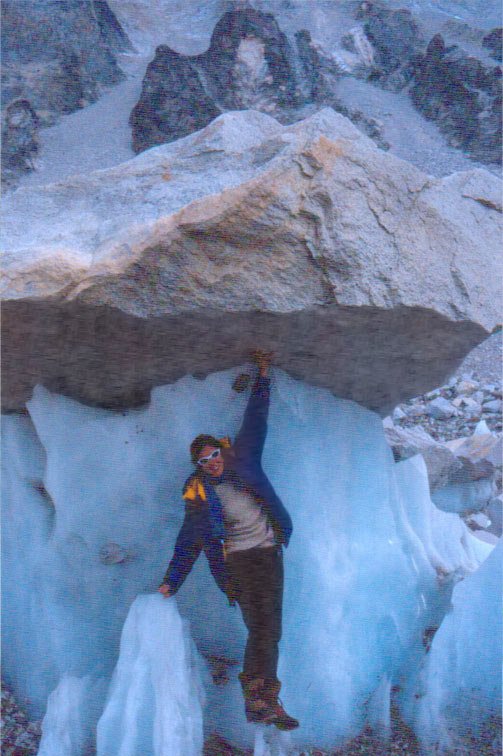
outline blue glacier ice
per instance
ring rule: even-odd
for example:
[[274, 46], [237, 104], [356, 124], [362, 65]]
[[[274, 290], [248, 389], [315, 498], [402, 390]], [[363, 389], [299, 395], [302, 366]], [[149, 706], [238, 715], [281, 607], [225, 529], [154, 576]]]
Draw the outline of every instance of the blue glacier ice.
[[[488, 749], [492, 746], [488, 739], [498, 737], [502, 704], [501, 692], [502, 648], [501, 641], [503, 632], [501, 591], [503, 546], [501, 540], [479, 569], [456, 586], [452, 598], [452, 606], [435, 636], [421, 675], [418, 688], [411, 704], [415, 728], [422, 733], [426, 745], [432, 747], [437, 743], [455, 752], [461, 738], [478, 738], [482, 732]], [[493, 752], [498, 753], [499, 740], [493, 745]]]
[[[261, 748], [261, 734], [245, 722], [238, 680], [245, 633], [237, 607], [232, 609], [214, 584], [202, 556], [175, 599], [164, 600], [155, 591], [165, 571], [184, 512], [180, 492], [191, 467], [187, 447], [198, 432], [235, 436], [248, 398], [231, 390], [240, 368], [199, 379], [187, 376], [173, 385], [156, 388], [147, 407], [119, 412], [89, 407], [37, 387], [24, 415], [3, 418], [3, 492], [4, 675], [35, 716], [47, 712], [44, 738], [51, 738], [51, 728], [78, 728], [84, 738], [100, 716], [99, 744], [119, 730], [124, 737], [122, 756], [134, 753], [135, 726], [143, 732], [142, 756], [159, 756], [179, 727], [177, 695], [198, 689], [191, 676], [201, 679], [206, 697], [187, 693], [193, 723], [201, 706], [203, 737], [214, 731], [242, 746]], [[269, 430], [263, 457], [264, 468], [291, 513], [295, 531], [285, 555], [286, 582], [279, 676], [284, 684], [281, 695], [289, 711], [302, 722], [299, 730], [291, 734], [293, 746], [335, 747], [367, 725], [389, 729], [391, 691], [399, 689], [403, 715], [425, 741], [438, 735], [434, 717], [419, 716], [410, 703], [419, 685], [430, 686], [425, 670], [434, 652], [426, 653], [425, 636], [447, 618], [453, 591], [478, 575], [482, 561], [489, 571], [488, 546], [476, 542], [456, 513], [441, 512], [431, 503], [424, 464], [419, 457], [395, 465], [377, 414], [296, 380], [277, 369], [273, 378]], [[163, 632], [177, 638], [167, 652], [182, 659], [166, 689], [157, 673], [170, 667], [161, 652]], [[57, 711], [62, 689], [82, 690], [78, 723], [73, 709]], [[433, 707], [456, 702], [458, 687], [448, 678], [441, 678], [442, 696], [431, 697]], [[226, 685], [213, 685], [209, 669], [214, 658], [224, 659], [229, 679]], [[101, 680], [109, 686], [106, 702], [98, 713], [89, 692]], [[494, 611], [495, 578], [487, 587], [487, 612]], [[136, 689], [126, 659], [145, 674]], [[170, 714], [160, 725], [157, 716], [161, 704]], [[159, 654], [159, 670], [154, 670], [151, 654]], [[201, 731], [191, 736], [197, 750]], [[198, 653], [186, 652], [193, 641]], [[282, 748], [264, 741], [263, 748]]]
[[174, 601], [166, 601], [159, 595], [137, 597], [130, 610], [122, 634], [119, 660], [113, 677], [107, 702], [97, 728], [97, 756], [135, 756], [140, 754], [162, 756], [177, 754], [196, 756], [203, 751], [203, 711], [204, 693], [200, 673], [202, 662], [198, 663], [196, 650], [179, 614]]

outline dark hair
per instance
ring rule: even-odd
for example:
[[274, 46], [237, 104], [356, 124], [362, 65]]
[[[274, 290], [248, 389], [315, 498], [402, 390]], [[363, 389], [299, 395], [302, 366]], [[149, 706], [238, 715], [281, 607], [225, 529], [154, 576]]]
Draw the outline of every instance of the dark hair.
[[223, 448], [223, 442], [212, 436], [205, 434], [199, 434], [192, 442], [190, 446], [190, 451], [191, 459], [194, 464], [197, 464], [201, 451], [206, 446], [211, 446], [217, 448]]

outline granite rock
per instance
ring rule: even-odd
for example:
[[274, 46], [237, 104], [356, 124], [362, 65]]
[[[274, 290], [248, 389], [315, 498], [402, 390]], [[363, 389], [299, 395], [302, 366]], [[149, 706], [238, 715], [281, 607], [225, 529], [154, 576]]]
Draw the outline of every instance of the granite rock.
[[442, 384], [466, 353], [490, 332], [499, 319], [499, 273], [493, 251], [499, 243], [500, 215], [486, 196], [497, 195], [499, 180], [479, 170], [477, 192], [465, 191], [478, 172], [460, 173], [436, 180], [379, 149], [345, 118], [328, 109], [286, 128], [267, 115], [252, 111], [225, 113], [199, 133], [149, 151], [117, 167], [39, 188], [20, 188], [5, 200], [3, 340], [3, 402], [6, 409], [21, 409], [36, 383], [92, 404], [114, 407], [146, 403], [152, 386], [168, 383], [190, 373], [201, 375], [244, 363], [252, 346], [275, 351], [275, 364], [294, 376], [385, 413], [402, 401]]
[[453, 406], [452, 403], [443, 397], [438, 397], [432, 400], [429, 405], [427, 410], [429, 414], [438, 419], [443, 418], [447, 418], [452, 416], [456, 414], [456, 410]]

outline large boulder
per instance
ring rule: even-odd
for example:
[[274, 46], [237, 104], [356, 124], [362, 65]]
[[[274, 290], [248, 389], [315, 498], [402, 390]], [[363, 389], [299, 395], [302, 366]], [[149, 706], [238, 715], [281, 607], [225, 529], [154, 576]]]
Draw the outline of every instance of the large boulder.
[[276, 364], [295, 376], [384, 413], [406, 399], [442, 384], [466, 353], [489, 333], [499, 319], [500, 181], [481, 169], [436, 180], [378, 148], [346, 119], [327, 108], [304, 121], [285, 128], [269, 116], [253, 111], [225, 113], [203, 130], [177, 142], [157, 147], [117, 167], [40, 188], [19, 189], [6, 199], [3, 328], [3, 400], [5, 409], [21, 409], [36, 383], [86, 402], [114, 408], [147, 402], [150, 389], [190, 373], [200, 375], [243, 363], [251, 347], [273, 349]]

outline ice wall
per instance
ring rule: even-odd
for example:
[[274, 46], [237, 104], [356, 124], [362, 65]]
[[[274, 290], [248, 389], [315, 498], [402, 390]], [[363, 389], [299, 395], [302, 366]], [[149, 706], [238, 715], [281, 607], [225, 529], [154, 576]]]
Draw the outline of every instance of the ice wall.
[[[502, 604], [501, 590], [503, 545], [501, 541], [475, 573], [467, 577], [454, 589], [451, 609], [434, 638], [415, 695], [410, 703], [416, 731], [420, 733], [427, 748], [438, 742], [445, 748], [455, 749], [465, 737], [465, 744], [483, 737], [489, 752], [497, 753], [501, 734]], [[494, 737], [496, 742], [491, 752], [491, 742]]]
[[[429, 498], [425, 473], [415, 461], [395, 465], [384, 437], [380, 417], [351, 402], [335, 399], [328, 391], [311, 388], [275, 370], [264, 467], [292, 515], [295, 533], [285, 555], [286, 581], [280, 670], [286, 707], [301, 721], [301, 729], [292, 735], [294, 743], [332, 747], [369, 724], [385, 729], [389, 725], [390, 687], [413, 680], [425, 654], [424, 633], [444, 617], [455, 581], [477, 566], [485, 555], [477, 552], [457, 515], [437, 512]], [[154, 390], [149, 407], [118, 413], [87, 407], [38, 387], [28, 406], [29, 417], [9, 416], [3, 424], [4, 446], [4, 672], [20, 697], [30, 699], [33, 710], [43, 712], [49, 695], [65, 678], [109, 679], [118, 658], [120, 634], [129, 609], [138, 594], [155, 591], [165, 571], [183, 515], [180, 488], [191, 469], [187, 451], [191, 439], [200, 432], [235, 436], [248, 397], [231, 389], [237, 369], [198, 380], [191, 377]], [[190, 632], [201, 654], [226, 657], [230, 682], [219, 688], [206, 679], [205, 733], [216, 730], [239, 745], [252, 745], [255, 731], [245, 723], [238, 680], [245, 635], [238, 608], [231, 609], [210, 576], [203, 557], [175, 599], [182, 615], [190, 621]], [[141, 625], [142, 607], [135, 616], [137, 627]]]

